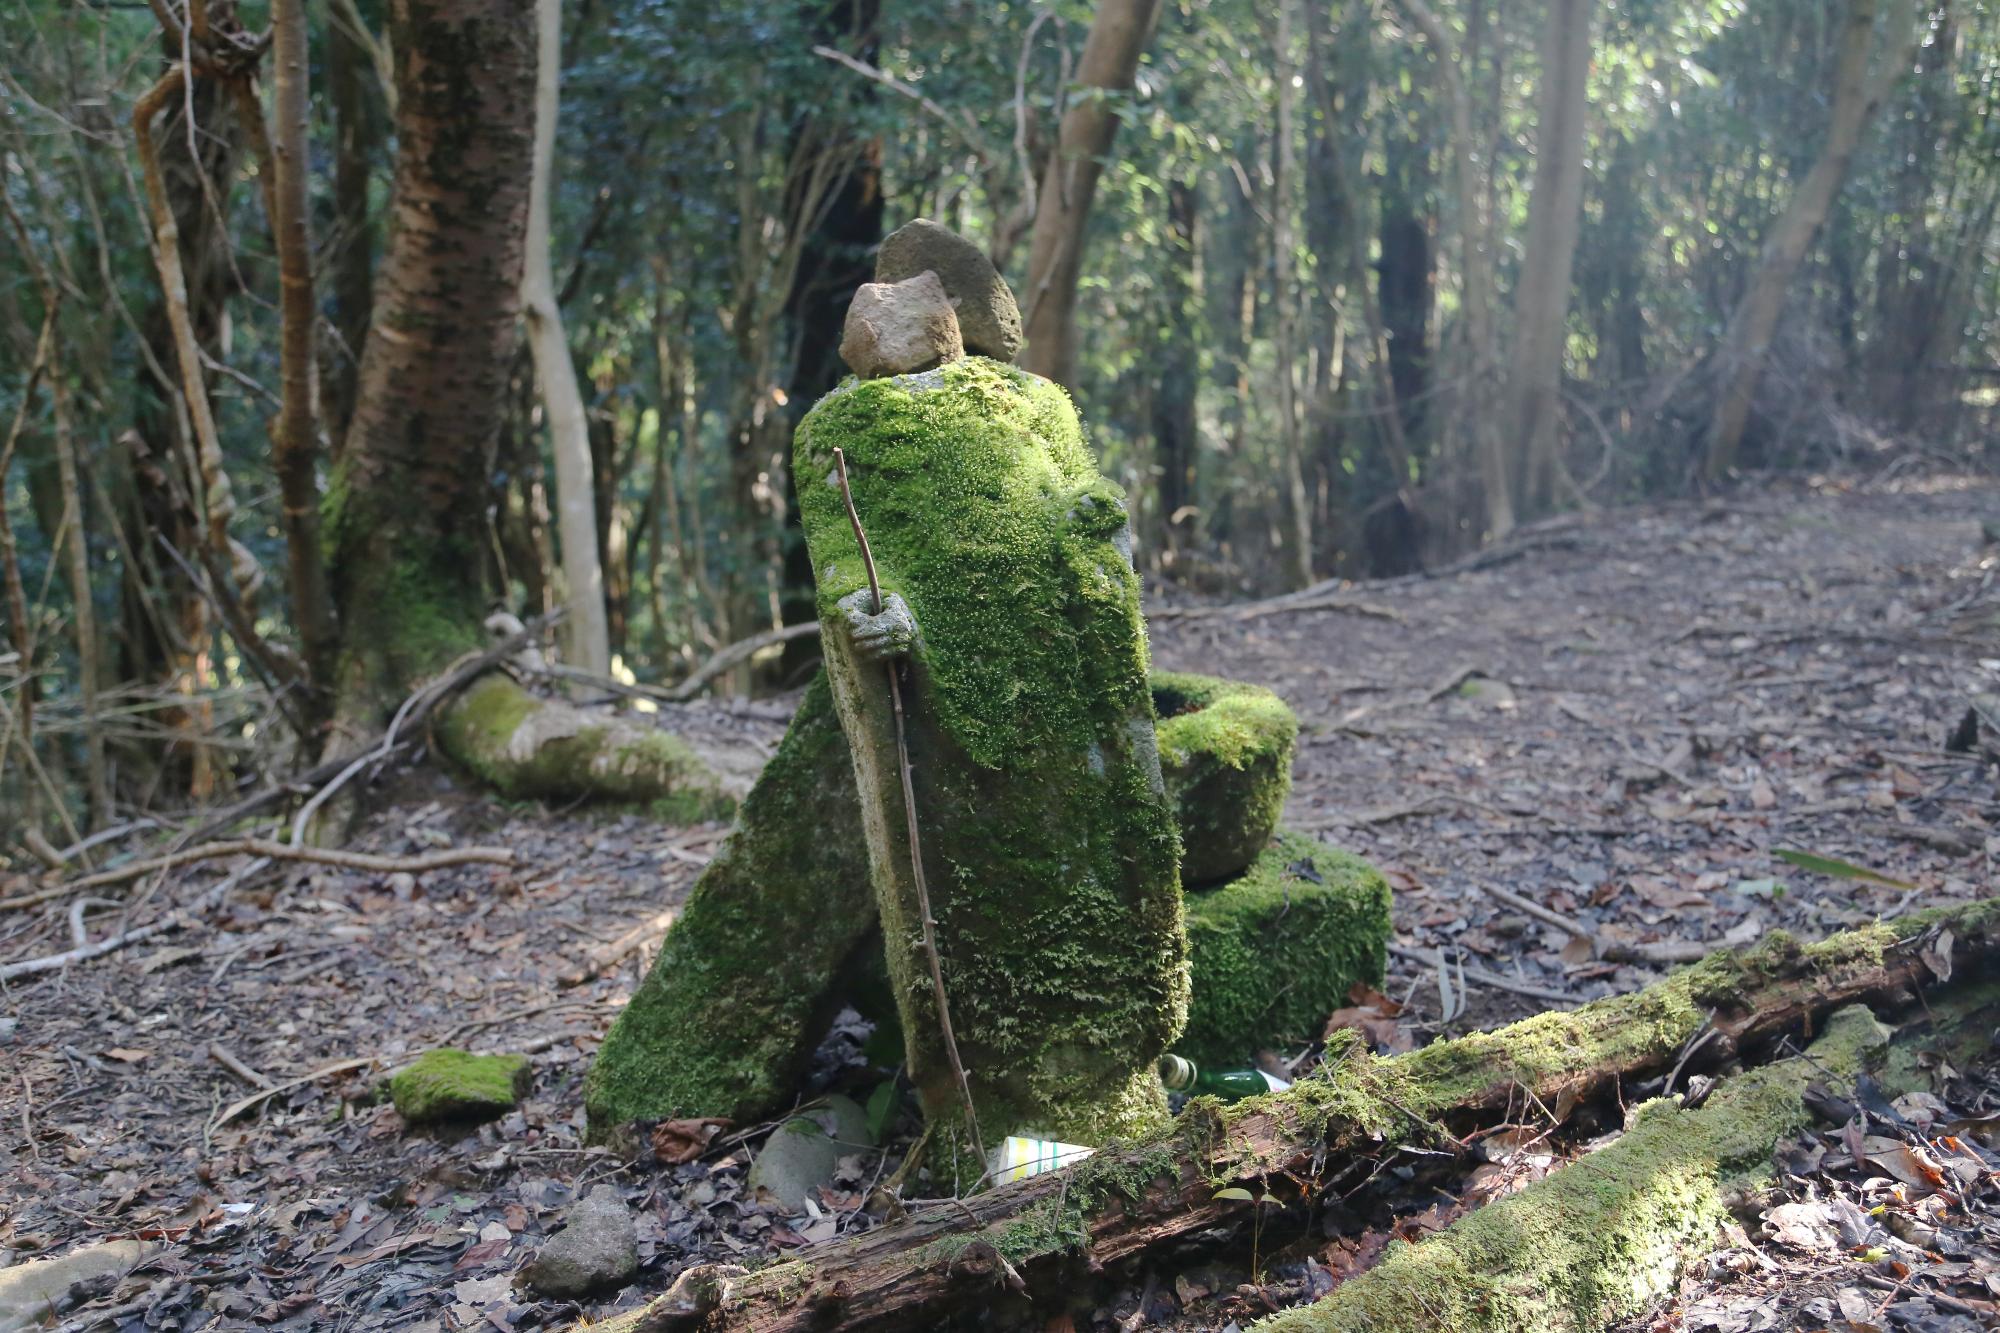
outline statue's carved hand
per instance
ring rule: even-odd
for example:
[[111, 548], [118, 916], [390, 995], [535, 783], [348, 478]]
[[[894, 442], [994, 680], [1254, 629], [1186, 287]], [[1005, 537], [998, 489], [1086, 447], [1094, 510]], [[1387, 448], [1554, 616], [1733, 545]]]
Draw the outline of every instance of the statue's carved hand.
[[866, 662], [888, 662], [911, 654], [918, 642], [917, 623], [902, 596], [892, 593], [886, 596], [884, 608], [879, 614], [872, 613], [873, 597], [869, 589], [861, 589], [841, 599], [838, 606], [845, 619], [851, 642], [858, 657]]

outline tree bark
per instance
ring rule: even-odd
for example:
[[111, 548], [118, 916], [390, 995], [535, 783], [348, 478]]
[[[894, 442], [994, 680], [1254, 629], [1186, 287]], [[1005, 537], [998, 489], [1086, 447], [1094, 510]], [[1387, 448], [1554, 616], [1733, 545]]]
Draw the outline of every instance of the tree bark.
[[329, 434], [336, 446], [344, 441], [354, 405], [360, 357], [371, 318], [375, 231], [368, 204], [373, 158], [380, 145], [385, 111], [371, 92], [375, 69], [364, 33], [356, 32], [361, 16], [349, 7], [336, 5], [328, 24], [327, 83], [335, 121], [333, 185], [334, 238], [329, 264], [334, 326], [342, 343], [328, 360], [329, 370], [322, 387]]
[[1497, 541], [1516, 526], [1509, 461], [1503, 440], [1482, 403], [1490, 387], [1497, 355], [1492, 316], [1496, 298], [1491, 254], [1487, 177], [1479, 170], [1472, 104], [1461, 52], [1425, 0], [1400, 0], [1403, 8], [1433, 49], [1449, 110], [1454, 193], [1460, 245], [1466, 390], [1460, 401], [1470, 406], [1463, 413], [1479, 468], [1486, 535]]
[[604, 574], [600, 556], [593, 462], [584, 405], [555, 292], [550, 253], [554, 138], [559, 111], [561, 0], [536, 0], [537, 62], [533, 159], [522, 293], [522, 304], [555, 462], [558, 522], [565, 600], [569, 610], [565, 621], [568, 652], [573, 664], [600, 675], [610, 672], [610, 650]]
[[1247, 1226], [1270, 1204], [1316, 1200], [1354, 1166], [1381, 1157], [1387, 1145], [1452, 1141], [1505, 1120], [1523, 1104], [1567, 1109], [1679, 1066], [1690, 1075], [1763, 1054], [1853, 1002], [1903, 1007], [1940, 973], [1969, 974], [2000, 956], [2000, 906], [1985, 900], [1872, 926], [1805, 947], [1777, 932], [1747, 956], [1720, 953], [1647, 989], [1381, 1060], [1353, 1048], [1329, 1054], [1329, 1067], [1286, 1093], [1235, 1108], [1192, 1109], [1155, 1135], [1098, 1154], [1068, 1170], [1041, 1175], [847, 1239], [835, 1241], [753, 1273], [699, 1266], [645, 1308], [601, 1325], [602, 1333], [658, 1333], [686, 1329], [751, 1333], [932, 1328], [952, 1309], [1004, 1300], [996, 1281], [1013, 1273], [1025, 1298], [1059, 1295], [1074, 1278], [1078, 1253], [1093, 1271], [1146, 1251]]
[[1538, 516], [1552, 506], [1561, 387], [1574, 260], [1580, 231], [1593, 0], [1550, 0], [1540, 39], [1541, 72], [1534, 174], [1526, 234], [1526, 249], [1515, 295], [1512, 349], [1502, 413], [1503, 438], [1513, 453], [1508, 479], [1514, 490], [1513, 514], [1518, 519]]
[[517, 0], [395, 0], [394, 21], [399, 123], [392, 244], [384, 261], [348, 439], [336, 469], [328, 514], [336, 599], [343, 622], [338, 716], [360, 730], [406, 693], [408, 684], [479, 642], [484, 606], [480, 575], [488, 493], [485, 466], [500, 426], [507, 370], [517, 328], [535, 119], [536, 38], [533, 12]]
[[1197, 331], [1201, 299], [1199, 185], [1191, 175], [1167, 182], [1166, 265], [1162, 277], [1162, 308], [1157, 315], [1162, 334], [1156, 352], [1157, 379], [1151, 397], [1151, 424], [1158, 483], [1154, 540], [1159, 558], [1171, 565], [1180, 548], [1191, 544], [1197, 528], [1197, 394], [1201, 369]]
[[1069, 387], [1075, 382], [1075, 305], [1088, 219], [1094, 193], [1118, 125], [1113, 101], [1130, 91], [1160, 8], [1160, 0], [1101, 0], [1077, 69], [1073, 100], [1062, 121], [1057, 145], [1042, 176], [1031, 238], [1024, 316], [1025, 342], [1019, 362], [1024, 369]]
[[1913, 34], [1914, 0], [1889, 0], [1884, 14], [1885, 50], [1875, 58], [1876, 0], [1848, 0], [1839, 44], [1827, 136], [1818, 158], [1788, 202], [1765, 243], [1757, 269], [1730, 322], [1718, 354], [1720, 385], [1708, 431], [1705, 467], [1710, 479], [1719, 479], [1735, 467], [1763, 366], [1794, 275], [1844, 183], [1864, 132], [1908, 66]]
[[287, 553], [292, 613], [306, 666], [310, 723], [322, 723], [339, 647], [320, 532], [320, 490], [317, 477], [320, 424], [315, 342], [319, 312], [315, 303], [308, 205], [308, 142], [310, 105], [307, 18], [304, 0], [272, 0], [275, 132], [271, 141], [273, 215], [270, 220], [279, 262], [281, 290], [281, 406], [274, 435], [274, 451]]
[[1274, 257], [1273, 298], [1281, 475], [1285, 489], [1284, 575], [1289, 588], [1304, 588], [1313, 582], [1312, 514], [1304, 473], [1302, 424], [1299, 413], [1297, 373], [1298, 341], [1296, 249], [1291, 192], [1297, 169], [1294, 123], [1295, 115], [1294, 64], [1291, 51], [1291, 0], [1278, 0], [1274, 25], [1275, 112], [1271, 212]]

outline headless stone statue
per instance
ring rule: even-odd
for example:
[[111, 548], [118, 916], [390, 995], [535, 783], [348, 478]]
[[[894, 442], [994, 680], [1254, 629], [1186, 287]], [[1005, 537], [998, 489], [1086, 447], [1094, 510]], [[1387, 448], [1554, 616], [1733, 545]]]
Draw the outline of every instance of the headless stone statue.
[[[1122, 493], [1095, 470], [1070, 400], [1058, 386], [988, 358], [971, 355], [916, 373], [850, 382], [817, 404], [796, 433], [795, 457], [804, 526], [815, 570], [828, 676], [855, 762], [865, 840], [913, 1077], [932, 1125], [955, 1132], [963, 1118], [961, 1095], [942, 1046], [916, 898], [887, 672], [900, 672], [926, 875], [948, 1003], [984, 1143], [1022, 1132], [1089, 1144], [1145, 1127], [1165, 1112], [1154, 1064], [1185, 1022], [1188, 982], [1174, 814], [1161, 779], [1143, 628]], [[844, 449], [856, 508], [873, 548], [885, 604], [878, 610], [835, 476], [833, 448]], [[874, 313], [912, 303], [877, 299], [865, 287], [859, 305]], [[875, 328], [870, 347], [898, 345], [892, 331]]]

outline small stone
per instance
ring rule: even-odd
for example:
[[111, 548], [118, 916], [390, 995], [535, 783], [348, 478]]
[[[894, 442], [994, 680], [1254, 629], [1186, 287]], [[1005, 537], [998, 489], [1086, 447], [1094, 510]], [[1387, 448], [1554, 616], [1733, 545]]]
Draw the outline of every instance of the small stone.
[[802, 1116], [787, 1121], [772, 1134], [745, 1177], [750, 1193], [769, 1197], [790, 1212], [799, 1212], [822, 1184], [831, 1183], [843, 1148], [813, 1119]]
[[898, 229], [881, 243], [875, 273], [877, 283], [894, 283], [928, 270], [937, 274], [955, 310], [966, 351], [1011, 363], [1022, 341], [1022, 321], [1014, 294], [982, 250], [945, 226], [921, 217]]
[[631, 1280], [639, 1268], [636, 1226], [617, 1188], [600, 1184], [567, 1216], [565, 1228], [549, 1239], [520, 1273], [520, 1281], [541, 1295], [556, 1298], [572, 1298], [621, 1287]]
[[861, 284], [850, 306], [839, 351], [843, 360], [864, 380], [922, 371], [962, 358], [965, 352], [957, 319], [937, 274], [926, 271], [897, 282]]
[[516, 1055], [476, 1055], [460, 1050], [445, 1048], [427, 1052], [388, 1080], [396, 1110], [411, 1124], [445, 1121], [488, 1121], [506, 1114], [525, 1096], [531, 1075], [527, 1057]]
[[39, 1327], [50, 1314], [63, 1312], [71, 1305], [70, 1292], [78, 1284], [91, 1284], [121, 1275], [141, 1261], [154, 1247], [140, 1240], [123, 1240], [79, 1248], [57, 1258], [36, 1261], [0, 1269], [0, 1333]]

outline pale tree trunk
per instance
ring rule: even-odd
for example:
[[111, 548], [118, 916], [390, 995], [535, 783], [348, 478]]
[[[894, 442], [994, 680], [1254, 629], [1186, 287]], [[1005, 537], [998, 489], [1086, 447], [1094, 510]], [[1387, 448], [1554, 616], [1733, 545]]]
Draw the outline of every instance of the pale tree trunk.
[[274, 66], [274, 133], [270, 158], [273, 178], [270, 221], [279, 262], [281, 287], [281, 407], [274, 434], [275, 469], [279, 483], [292, 608], [314, 701], [308, 716], [317, 724], [326, 714], [316, 701], [327, 698], [337, 658], [338, 643], [320, 533], [320, 493], [316, 473], [319, 450], [319, 410], [315, 338], [318, 315], [314, 291], [308, 205], [308, 120], [310, 108], [307, 17], [303, 0], [273, 0], [271, 19]]
[[1504, 442], [1512, 452], [1508, 479], [1514, 488], [1514, 517], [1534, 516], [1552, 504], [1562, 374], [1574, 260], [1580, 229], [1584, 169], [1586, 89], [1591, 53], [1592, 0], [1549, 0], [1540, 43], [1541, 70], [1535, 165], [1523, 263], [1516, 292], [1512, 350], [1501, 417]]
[[1057, 146], [1042, 176], [1031, 238], [1024, 320], [1026, 342], [1019, 360], [1024, 369], [1066, 385], [1074, 382], [1076, 295], [1088, 217], [1105, 156], [1113, 143], [1118, 121], [1111, 99], [1132, 90], [1139, 62], [1157, 18], [1161, 0], [1101, 0], [1077, 69], [1070, 108], [1062, 119]]
[[105, 826], [112, 814], [104, 740], [98, 704], [99, 657], [97, 631], [90, 583], [83, 495], [65, 378], [59, 369], [49, 377], [62, 499], [67, 570], [72, 592], [74, 633], [78, 652], [79, 691], [84, 716], [89, 822], [93, 828]]
[[1461, 253], [1462, 312], [1466, 387], [1459, 415], [1468, 428], [1479, 467], [1487, 534], [1498, 539], [1516, 526], [1505, 445], [1483, 403], [1491, 384], [1497, 353], [1493, 329], [1495, 286], [1490, 249], [1486, 182], [1477, 162], [1472, 101], [1459, 48], [1424, 0], [1401, 0], [1402, 7], [1433, 49], [1443, 86], [1451, 124], [1452, 180]]
[[1275, 134], [1271, 210], [1274, 256], [1274, 289], [1275, 341], [1282, 477], [1285, 493], [1284, 573], [1292, 588], [1304, 588], [1312, 582], [1312, 518], [1302, 459], [1303, 448], [1296, 375], [1297, 348], [1296, 247], [1292, 226], [1291, 188], [1297, 172], [1294, 133], [1295, 90], [1291, 43], [1291, 0], [1278, 0], [1274, 26]]
[[1706, 472], [1719, 479], [1735, 465], [1756, 388], [1791, 282], [1847, 175], [1863, 133], [1911, 62], [1915, 0], [1889, 0], [1885, 13], [1885, 50], [1876, 59], [1874, 31], [1878, 0], [1849, 0], [1839, 41], [1827, 137], [1817, 160], [1792, 196], [1765, 243], [1758, 267], [1726, 331], [1718, 358], [1721, 382], [1708, 433]]
[[538, 40], [533, 170], [521, 299], [555, 461], [559, 537], [567, 607], [566, 641], [572, 664], [603, 676], [610, 671], [610, 652], [604, 581], [597, 540], [592, 458], [584, 406], [555, 293], [550, 252], [551, 206], [554, 138], [559, 108], [561, 0], [536, 0]]
[[334, 585], [343, 631], [338, 720], [350, 728], [371, 728], [417, 681], [481, 642], [486, 605], [481, 575], [490, 487], [485, 467], [501, 425], [507, 374], [517, 331], [534, 132], [535, 32], [532, 14], [516, 0], [395, 0], [398, 125], [392, 239], [382, 267], [349, 436], [337, 462], [328, 514]]

